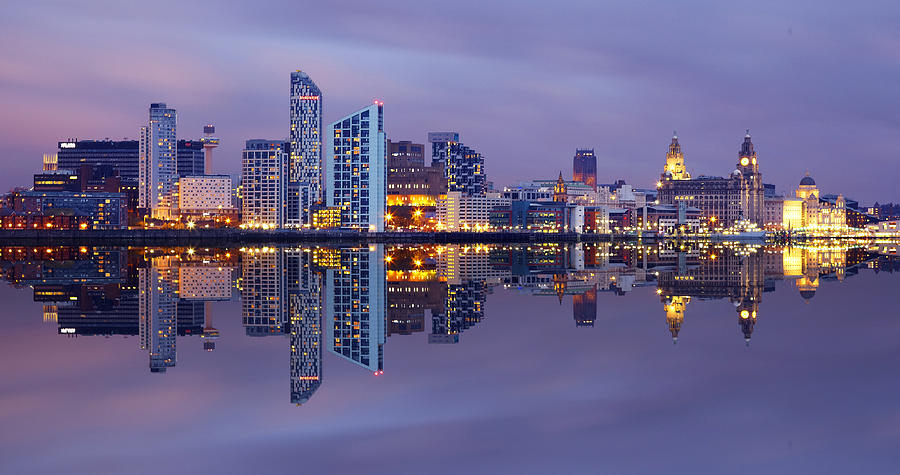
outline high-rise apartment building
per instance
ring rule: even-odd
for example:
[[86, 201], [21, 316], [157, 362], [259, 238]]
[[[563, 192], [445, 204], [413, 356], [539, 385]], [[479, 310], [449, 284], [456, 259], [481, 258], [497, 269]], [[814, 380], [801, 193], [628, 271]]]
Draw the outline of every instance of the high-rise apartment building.
[[597, 185], [597, 163], [595, 154], [593, 149], [577, 149], [573, 161], [573, 181], [581, 182], [596, 189]]
[[251, 227], [280, 228], [284, 226], [288, 154], [289, 145], [281, 140], [247, 140], [242, 154], [241, 195], [242, 218], [243, 224]]
[[432, 146], [432, 163], [443, 163], [444, 176], [447, 181], [447, 192], [460, 192], [467, 196], [484, 196], [486, 189], [486, 177], [484, 169], [484, 160], [481, 154], [459, 142], [459, 134], [454, 132], [429, 132], [428, 139]]
[[336, 250], [332, 265], [325, 270], [325, 319], [330, 349], [336, 354], [377, 374], [383, 373], [383, 346], [386, 339], [385, 330], [386, 318], [384, 250], [382, 243], [366, 248], [347, 248]]
[[287, 296], [286, 300], [290, 330], [291, 357], [290, 362], [291, 386], [291, 403], [302, 404], [308, 401], [322, 383], [323, 330], [322, 325], [321, 275], [314, 267], [312, 249], [284, 249], [285, 277]]
[[154, 217], [164, 218], [169, 217], [176, 203], [173, 202], [176, 183], [178, 179], [177, 166], [176, 110], [168, 108], [165, 103], [152, 103], [149, 110], [149, 125], [141, 128], [139, 152], [139, 206], [147, 210]]
[[384, 231], [384, 226], [386, 199], [386, 137], [384, 132], [383, 103], [376, 101], [373, 105], [363, 108], [332, 123], [328, 128], [331, 144], [326, 162], [327, 192], [327, 206], [341, 209], [342, 219], [342, 227], [368, 231]]
[[287, 186], [287, 204], [285, 220], [285, 226], [293, 227], [311, 226], [312, 209], [315, 204], [322, 202], [322, 145], [322, 92], [306, 73], [299, 70], [291, 73], [290, 116], [291, 125], [290, 136], [290, 149]]

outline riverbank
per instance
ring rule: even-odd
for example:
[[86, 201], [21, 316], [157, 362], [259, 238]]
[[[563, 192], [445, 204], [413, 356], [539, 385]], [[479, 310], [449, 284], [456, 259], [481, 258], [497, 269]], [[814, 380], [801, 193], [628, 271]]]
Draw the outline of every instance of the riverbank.
[[185, 230], [181, 229], [77, 230], [0, 230], [0, 244], [25, 244], [48, 245], [83, 244], [148, 245], [170, 245], [207, 243], [211, 245], [287, 243], [389, 243], [393, 244], [412, 243], [523, 243], [556, 242], [614, 242], [635, 241], [638, 237], [631, 235], [517, 232], [386, 232], [376, 233], [347, 230], [250, 230], [230, 228]]

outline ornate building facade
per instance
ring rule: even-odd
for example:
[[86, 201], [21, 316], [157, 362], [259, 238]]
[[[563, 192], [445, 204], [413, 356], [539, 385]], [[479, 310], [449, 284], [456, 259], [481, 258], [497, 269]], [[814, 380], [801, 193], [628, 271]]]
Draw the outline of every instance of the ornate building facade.
[[702, 216], [711, 228], [730, 227], [740, 220], [748, 220], [762, 227], [765, 219], [764, 190], [756, 152], [748, 130], [741, 145], [735, 170], [726, 177], [700, 176], [692, 179], [684, 165], [684, 157], [677, 136], [672, 139], [667, 156], [666, 168], [658, 185], [658, 199], [661, 204], [677, 204], [683, 202], [689, 207], [699, 208]]

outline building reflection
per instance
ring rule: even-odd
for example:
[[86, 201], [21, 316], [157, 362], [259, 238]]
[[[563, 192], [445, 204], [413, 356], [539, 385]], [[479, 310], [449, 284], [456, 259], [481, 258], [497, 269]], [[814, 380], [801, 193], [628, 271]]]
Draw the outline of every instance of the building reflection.
[[0, 247], [0, 274], [15, 287], [33, 289], [33, 300], [41, 304], [42, 321], [55, 326], [58, 333], [70, 337], [137, 336], [152, 373], [164, 373], [177, 366], [180, 339], [197, 337], [206, 351], [216, 350], [222, 319], [214, 315], [217, 302], [240, 300], [241, 324], [246, 337], [283, 337], [289, 349], [290, 402], [301, 406], [312, 399], [323, 383], [326, 354], [381, 377], [385, 372], [385, 346], [389, 336], [418, 339], [426, 346], [461, 343], [464, 334], [484, 325], [488, 301], [497, 289], [538, 299], [554, 299], [546, 318], [560, 318], [584, 332], [603, 324], [602, 310], [610, 300], [633, 295], [653, 296], [660, 302], [668, 334], [674, 343], [689, 334], [691, 309], [712, 300], [727, 301], [734, 312], [722, 316], [735, 319], [741, 336], [749, 346], [759, 319], [778, 312], [766, 311], [763, 295], [780, 287], [793, 289], [807, 303], [831, 281], [837, 283], [866, 269], [876, 272], [900, 271], [895, 249], [889, 246], [855, 247], [816, 243], [786, 247], [694, 242], [668, 242], [650, 246], [604, 243], [540, 244], [501, 246], [466, 245], [313, 247], [261, 247], [229, 249], [81, 247]]

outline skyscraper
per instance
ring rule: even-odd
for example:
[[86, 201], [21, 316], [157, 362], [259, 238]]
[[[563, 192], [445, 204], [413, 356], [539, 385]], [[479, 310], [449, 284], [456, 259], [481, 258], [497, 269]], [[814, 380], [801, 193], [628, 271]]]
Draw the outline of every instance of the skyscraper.
[[177, 178], [176, 110], [167, 107], [165, 103], [152, 103], [149, 110], [149, 125], [141, 128], [139, 151], [139, 207], [146, 209], [154, 217], [168, 218], [174, 205], [173, 200]]
[[342, 227], [370, 231], [384, 231], [384, 224], [386, 200], [386, 139], [383, 120], [383, 102], [376, 101], [373, 105], [363, 108], [332, 123], [328, 129], [332, 142], [326, 163], [327, 191], [327, 206], [340, 208], [342, 216]]
[[447, 181], [447, 192], [459, 192], [466, 196], [484, 196], [486, 189], [486, 177], [484, 169], [484, 157], [475, 150], [459, 142], [459, 134], [454, 132], [430, 132], [427, 137], [432, 145], [432, 163], [437, 162], [443, 164], [444, 176]]
[[291, 73], [290, 117], [291, 121], [290, 140], [290, 156], [288, 170], [287, 193], [287, 207], [284, 225], [290, 227], [311, 226], [311, 208], [322, 201], [322, 95], [320, 90], [307, 74], [299, 70]]
[[386, 338], [385, 331], [386, 318], [385, 281], [386, 282], [383, 244], [378, 244], [365, 248], [345, 248], [334, 251], [333, 265], [325, 270], [325, 319], [330, 349], [337, 355], [379, 374], [383, 371], [383, 347]]
[[291, 403], [302, 404], [308, 401], [322, 383], [322, 346], [323, 342], [322, 325], [321, 274], [314, 269], [312, 250], [308, 249], [284, 249], [285, 274], [287, 297], [288, 315], [290, 326], [290, 341]]
[[597, 183], [597, 166], [596, 157], [593, 149], [577, 149], [573, 161], [573, 181], [579, 181], [596, 189]]
[[242, 185], [242, 223], [252, 227], [279, 228], [284, 226], [287, 165], [287, 145], [284, 141], [255, 139], [246, 141], [242, 157], [241, 181]]

